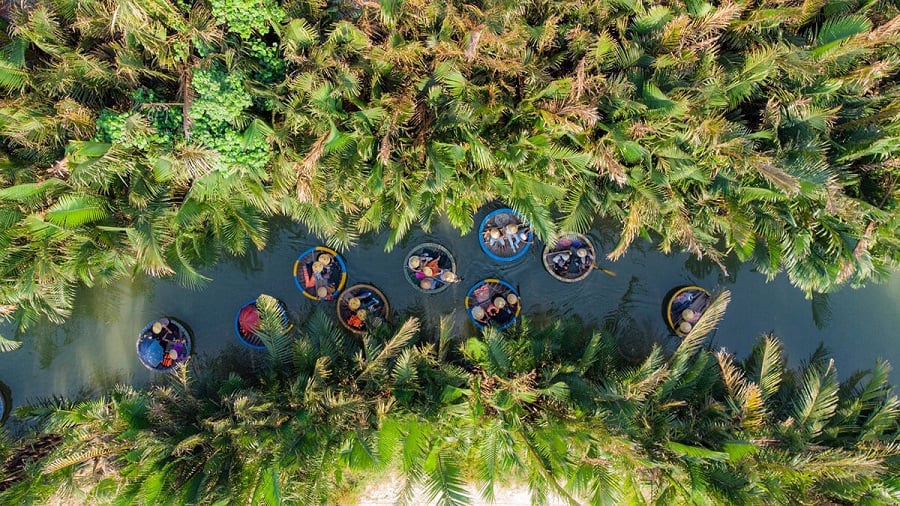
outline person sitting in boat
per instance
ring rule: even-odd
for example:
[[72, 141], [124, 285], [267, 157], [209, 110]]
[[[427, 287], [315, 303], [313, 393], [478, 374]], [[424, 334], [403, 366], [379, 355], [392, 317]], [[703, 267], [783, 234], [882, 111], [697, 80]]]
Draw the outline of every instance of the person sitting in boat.
[[593, 265], [593, 258], [590, 254], [589, 250], [584, 247], [580, 247], [575, 250], [575, 257], [573, 260], [575, 263], [574, 267], [577, 273], [581, 273], [586, 271], [588, 269]]
[[463, 280], [460, 278], [452, 271], [450, 270], [442, 270], [438, 278], [443, 282], [448, 284], [457, 283]]
[[571, 253], [568, 249], [566, 250], [560, 251], [553, 255], [551, 262], [554, 272], [561, 276], [568, 272], [569, 264], [571, 260]]
[[332, 300], [333, 296], [335, 290], [333, 285], [329, 285], [325, 286], [317, 286], [316, 293], [319, 298], [323, 300]]
[[495, 227], [488, 227], [483, 233], [483, 240], [491, 249], [495, 249], [502, 246], [504, 242], [503, 234], [499, 228]]
[[521, 247], [532, 242], [528, 240], [529, 236], [529, 227], [521, 227], [516, 223], [509, 223], [504, 229], [505, 233], [504, 236], [510, 249], [515, 252]]
[[347, 320], [347, 324], [353, 328], [359, 329], [363, 329], [365, 325], [365, 321], [367, 317], [367, 311], [364, 309], [359, 309], [349, 315], [351, 316]]
[[427, 261], [423, 266], [421, 271], [424, 276], [429, 278], [433, 278], [437, 276], [441, 270], [436, 259]]
[[473, 319], [483, 325], [487, 325], [489, 323], [489, 319], [487, 314], [485, 310], [480, 306], [476, 306], [472, 308], [471, 313]]
[[417, 274], [421, 273], [422, 267], [422, 260], [420, 256], [414, 255], [409, 257], [408, 262], [408, 266], [410, 270]]

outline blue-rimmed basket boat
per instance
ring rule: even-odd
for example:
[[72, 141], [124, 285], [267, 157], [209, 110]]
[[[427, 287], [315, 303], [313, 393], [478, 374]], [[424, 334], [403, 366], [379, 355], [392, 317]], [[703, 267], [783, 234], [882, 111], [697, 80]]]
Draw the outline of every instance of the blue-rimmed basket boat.
[[670, 330], [680, 337], [685, 337], [710, 305], [712, 298], [709, 292], [702, 287], [692, 285], [673, 288], [663, 300], [663, 312], [666, 323]]
[[[250, 348], [260, 350], [265, 349], [263, 342], [256, 336], [255, 331], [258, 326], [260, 316], [257, 307], [257, 298], [244, 304], [238, 311], [235, 316], [234, 323], [234, 330], [236, 335], [241, 343]], [[289, 330], [293, 328], [293, 324], [289, 320], [287, 308], [284, 302], [277, 300], [277, 304], [280, 311], [283, 325]]]
[[296, 286], [307, 298], [318, 301], [323, 300], [332, 300], [336, 298], [344, 287], [347, 280], [347, 270], [345, 261], [339, 254], [332, 249], [324, 246], [317, 246], [307, 250], [300, 254], [293, 267], [293, 275]]
[[483, 219], [479, 228], [478, 241], [485, 254], [492, 259], [502, 262], [510, 262], [521, 258], [529, 249], [533, 241], [533, 231], [522, 215], [509, 208], [502, 208], [491, 212]]
[[502, 331], [516, 322], [521, 310], [521, 303], [518, 292], [510, 283], [494, 278], [488, 278], [473, 285], [468, 292], [465, 299], [465, 306], [468, 316], [479, 329], [489, 325]]
[[10, 397], [8, 394], [6, 387], [3, 383], [0, 383], [0, 426], [2, 426], [7, 420], [11, 411], [11, 406], [12, 408]]
[[[171, 317], [164, 317], [148, 323], [139, 334], [136, 345], [137, 354], [140, 361], [147, 369], [158, 372], [169, 372], [180, 363], [188, 359], [192, 351], [192, 336], [186, 325]], [[155, 326], [158, 322], [159, 326]]]
[[589, 238], [581, 234], [563, 234], [557, 240], [555, 245], [548, 244], [544, 249], [542, 257], [543, 264], [548, 273], [557, 280], [568, 283], [578, 282], [586, 278], [592, 271], [596, 263], [596, 251]]
[[454, 257], [444, 246], [434, 243], [423, 243], [415, 247], [408, 253], [403, 266], [405, 277], [418, 291], [428, 294], [433, 294], [445, 291], [450, 285], [460, 281], [456, 274], [456, 263]]
[[387, 298], [378, 288], [369, 284], [355, 284], [340, 294], [337, 303], [337, 313], [339, 321], [346, 329], [358, 334], [365, 334], [373, 327], [379, 325], [385, 321], [390, 313], [390, 306]]

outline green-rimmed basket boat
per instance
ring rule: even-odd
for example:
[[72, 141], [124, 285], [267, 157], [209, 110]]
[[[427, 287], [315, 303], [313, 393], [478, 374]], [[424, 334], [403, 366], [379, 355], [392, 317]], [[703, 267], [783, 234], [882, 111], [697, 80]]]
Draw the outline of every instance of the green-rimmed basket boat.
[[415, 247], [408, 253], [403, 266], [405, 277], [414, 288], [423, 293], [434, 294], [444, 291], [451, 285], [460, 281], [456, 273], [456, 263], [452, 254], [442, 245], [435, 243], [423, 243]]

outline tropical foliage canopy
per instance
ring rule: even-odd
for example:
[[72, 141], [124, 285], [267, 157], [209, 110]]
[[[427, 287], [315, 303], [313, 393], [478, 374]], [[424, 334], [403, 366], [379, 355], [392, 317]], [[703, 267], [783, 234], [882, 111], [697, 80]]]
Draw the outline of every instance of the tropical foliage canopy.
[[[300, 222], [335, 246], [348, 247], [368, 231], [390, 228], [389, 249], [414, 226], [427, 228], [441, 216], [463, 232], [473, 227], [473, 214], [485, 203], [500, 199], [525, 214], [543, 239], [560, 230], [583, 231], [602, 219], [620, 228], [620, 242], [608, 255], [616, 260], [640, 237], [652, 240], [665, 253], [679, 248], [724, 264], [729, 257], [749, 262], [768, 277], [784, 270], [795, 285], [810, 294], [884, 277], [899, 259], [897, 195], [900, 105], [897, 83], [900, 10], [895, 2], [742, 0], [734, 1], [466, 1], [156, 0], [38, 0], [11, 11], [0, 35], [0, 313], [23, 328], [39, 317], [61, 322], [71, 311], [74, 288], [132, 275], [173, 276], [190, 286], [205, 281], [199, 269], [225, 254], [236, 255], [265, 246], [272, 217], [284, 216]], [[0, 349], [14, 349], [18, 343], [0, 337]]]
[[233, 363], [191, 364], [160, 385], [142, 389], [119, 387], [91, 400], [49, 400], [18, 412], [37, 423], [35, 433], [26, 439], [2, 441], [0, 452], [8, 456], [0, 470], [0, 500], [5, 503], [42, 502], [55, 493], [83, 502], [122, 504], [177, 504], [252, 503], [331, 504], [352, 485], [383, 478], [386, 469], [397, 473], [405, 483], [398, 500], [409, 502], [418, 493], [443, 505], [469, 504], [472, 491], [492, 501], [497, 487], [512, 481], [528, 485], [534, 504], [544, 504], [550, 497], [572, 504], [890, 504], [900, 501], [900, 402], [887, 382], [890, 366], [882, 362], [839, 383], [833, 360], [820, 349], [798, 370], [787, 369], [780, 343], [774, 336], [762, 336], [747, 359], [703, 349], [704, 333], [715, 327], [729, 299], [725, 292], [672, 354], [655, 348], [639, 362], [624, 360], [611, 329], [592, 330], [568, 320], [537, 328], [526, 323], [501, 334], [489, 328], [477, 336], [461, 340], [446, 317], [435, 329], [425, 329], [412, 317], [394, 329], [383, 325], [364, 337], [347, 335], [320, 312], [295, 331], [285, 327], [275, 299], [262, 295], [257, 303], [263, 315], [258, 335], [266, 345], [265, 356]]

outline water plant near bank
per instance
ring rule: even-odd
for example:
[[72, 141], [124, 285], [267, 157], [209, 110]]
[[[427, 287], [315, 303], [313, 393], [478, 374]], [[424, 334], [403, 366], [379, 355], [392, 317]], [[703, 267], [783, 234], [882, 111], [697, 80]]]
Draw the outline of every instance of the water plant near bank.
[[[478, 3], [420, 1], [355, 3], [292, 1], [97, 1], [41, 0], [10, 14], [0, 40], [0, 315], [24, 328], [40, 317], [62, 322], [71, 312], [74, 288], [137, 275], [172, 276], [189, 285], [204, 282], [201, 266], [266, 245], [270, 218], [282, 215], [301, 222], [336, 247], [349, 247], [363, 234], [388, 227], [390, 249], [414, 226], [427, 228], [440, 214], [461, 230], [471, 229], [477, 208], [498, 199], [526, 217], [538, 237], [547, 238], [557, 231], [583, 232], [601, 217], [621, 228], [621, 239], [609, 258], [619, 258], [638, 238], [652, 239], [663, 252], [683, 249], [723, 264], [732, 255], [770, 277], [782, 271], [807, 294], [883, 278], [898, 260], [897, 165], [898, 102], [896, 48], [900, 34], [897, 6], [890, 2], [811, 2], [789, 7], [777, 2], [585, 2]], [[0, 350], [19, 346], [6, 335]]]
[[[554, 496], [570, 504], [705, 502], [735, 504], [849, 503], [886, 504], [900, 500], [900, 449], [900, 403], [886, 380], [891, 366], [883, 362], [838, 383], [834, 361], [819, 349], [799, 370], [788, 370], [777, 337], [762, 336], [747, 359], [703, 348], [703, 335], [716, 325], [728, 301], [728, 293], [718, 298], [676, 350], [667, 355], [657, 348], [638, 362], [622, 359], [612, 329], [592, 330], [566, 319], [539, 328], [526, 322], [502, 334], [490, 327], [477, 336], [460, 339], [446, 318], [430, 329], [412, 317], [396, 327], [382, 326], [362, 337], [346, 333], [319, 311], [299, 329], [287, 328], [274, 298], [261, 296], [257, 303], [261, 318], [256, 333], [268, 350], [253, 363], [220, 358], [217, 363], [183, 368], [160, 385], [147, 388], [119, 387], [93, 399], [45, 402], [18, 412], [36, 423], [35, 434], [19, 440], [4, 439], [0, 451], [6, 459], [0, 470], [0, 497], [4, 502], [41, 501], [53, 494], [99, 503], [199, 503], [334, 504], [336, 495], [394, 469], [404, 481], [400, 500], [419, 489], [440, 504], [467, 504], [471, 499], [465, 484], [472, 481], [483, 498], [494, 499], [495, 485], [513, 480], [527, 484], [537, 505]], [[31, 443], [46, 441], [41, 452]]]

